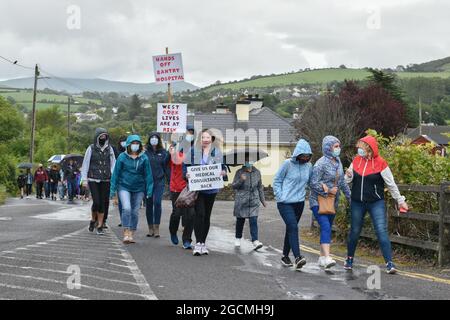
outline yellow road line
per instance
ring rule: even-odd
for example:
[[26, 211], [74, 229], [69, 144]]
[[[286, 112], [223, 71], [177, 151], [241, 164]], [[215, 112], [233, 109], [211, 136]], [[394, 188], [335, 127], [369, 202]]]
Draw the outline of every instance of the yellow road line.
[[[446, 279], [437, 277], [430, 275], [405, 271], [402, 271], [398, 270], [398, 274], [411, 278], [441, 283], [445, 284], [450, 285], [450, 279]], [[304, 251], [315, 254], [320, 255], [320, 251], [310, 247], [303, 245], [300, 246], [303, 251]], [[345, 258], [333, 255], [329, 255], [334, 259], [343, 262], [345, 262]], [[357, 265], [367, 268], [368, 266], [369, 265], [359, 264]]]

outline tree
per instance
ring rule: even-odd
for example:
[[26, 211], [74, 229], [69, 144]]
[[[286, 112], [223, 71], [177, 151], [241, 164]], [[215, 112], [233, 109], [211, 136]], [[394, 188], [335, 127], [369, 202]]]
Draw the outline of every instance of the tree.
[[0, 96], [0, 143], [6, 143], [15, 138], [21, 137], [24, 127], [24, 123], [23, 116], [20, 115], [15, 108], [10, 105], [4, 98]]
[[381, 87], [387, 91], [393, 98], [404, 104], [405, 104], [404, 98], [404, 94], [401, 88], [396, 84], [396, 78], [394, 74], [384, 72], [380, 70], [369, 68], [368, 71], [372, 74], [367, 78], [370, 82]]
[[128, 113], [129, 117], [130, 120], [134, 120], [141, 112], [141, 102], [138, 96], [139, 95], [134, 94], [131, 98], [131, 102], [130, 104]]
[[348, 153], [349, 159], [354, 152], [354, 146], [357, 136], [357, 130], [356, 125], [358, 121], [359, 113], [347, 112], [338, 97], [330, 95], [320, 97], [306, 106], [298, 119], [293, 122], [296, 129], [298, 138], [304, 138], [309, 141], [313, 150], [313, 155], [317, 160], [322, 154], [322, 139], [327, 135], [335, 135], [341, 142], [344, 155]]

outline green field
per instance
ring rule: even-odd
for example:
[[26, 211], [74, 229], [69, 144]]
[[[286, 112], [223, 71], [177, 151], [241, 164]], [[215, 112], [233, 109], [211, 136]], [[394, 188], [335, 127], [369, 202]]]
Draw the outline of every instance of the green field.
[[[33, 98], [33, 94], [32, 90], [9, 91], [1, 90], [0, 95], [6, 99], [9, 95], [11, 97], [18, 103], [25, 105], [31, 104]], [[51, 104], [49, 105], [58, 104], [62, 104], [67, 105], [67, 96], [63, 95], [50, 94], [46, 94], [38, 92], [37, 95], [37, 101], [40, 105], [45, 99], [46, 101], [43, 105]], [[92, 104], [101, 105], [101, 101], [97, 99], [91, 99], [81, 98], [75, 97], [74, 101], [80, 104]], [[76, 104], [73, 105], [76, 106]]]
[[[55, 102], [47, 103], [37, 102], [36, 105], [36, 109], [39, 110], [44, 110], [52, 107], [56, 105], [57, 105], [59, 110], [64, 112], [67, 111], [67, 102], [65, 103], [53, 103]], [[32, 102], [18, 102], [18, 104], [19, 104], [26, 107], [28, 111], [32, 109]], [[73, 105], [72, 103], [71, 108], [71, 112], [76, 112], [82, 105], [83, 104], [77, 105]]]
[[[206, 92], [209, 92], [221, 89], [228, 89], [237, 90], [247, 88], [261, 88], [275, 86], [282, 86], [306, 84], [325, 84], [333, 81], [356, 80], [362, 80], [371, 74], [366, 69], [338, 69], [324, 69], [301, 72], [271, 76], [250, 80], [232, 83], [217, 85], [205, 89]], [[424, 77], [435, 77], [446, 78], [450, 77], [450, 71], [446, 71], [444, 72], [401, 72], [395, 73], [401, 78]]]

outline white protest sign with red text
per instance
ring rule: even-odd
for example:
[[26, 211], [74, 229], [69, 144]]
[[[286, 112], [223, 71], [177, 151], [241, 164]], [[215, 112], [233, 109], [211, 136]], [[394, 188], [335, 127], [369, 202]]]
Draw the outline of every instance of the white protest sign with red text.
[[168, 54], [164, 55], [153, 56], [153, 61], [156, 84], [160, 84], [171, 83], [175, 82], [184, 81], [184, 77], [182, 61], [181, 53], [176, 53], [172, 54]]
[[157, 108], [157, 132], [164, 133], [186, 133], [187, 113], [187, 104], [167, 103], [158, 103]]

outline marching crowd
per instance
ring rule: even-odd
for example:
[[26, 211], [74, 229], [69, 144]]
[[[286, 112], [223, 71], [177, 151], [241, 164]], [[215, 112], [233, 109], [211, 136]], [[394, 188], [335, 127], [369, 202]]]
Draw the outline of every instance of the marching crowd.
[[[136, 134], [121, 138], [116, 149], [111, 145], [107, 129], [97, 128], [93, 142], [87, 149], [80, 170], [71, 159], [63, 170], [58, 170], [57, 166], [53, 166], [47, 171], [40, 165], [33, 177], [29, 171], [20, 175], [18, 182], [23, 194], [30, 195], [32, 182], [36, 182], [37, 197], [43, 199], [43, 187], [55, 201], [59, 187], [67, 185], [69, 201], [79, 193], [92, 196], [91, 219], [88, 230], [103, 235], [111, 198], [118, 205], [124, 244], [135, 243], [134, 237], [139, 221], [139, 210], [144, 202], [149, 237], [159, 238], [163, 195], [167, 184], [169, 188], [172, 205], [169, 228], [171, 242], [175, 245], [180, 244], [177, 233], [181, 221], [183, 227], [182, 240], [183, 249], [192, 250], [194, 256], [208, 255], [207, 240], [214, 203], [220, 189], [214, 189], [192, 192], [188, 191], [188, 167], [196, 165], [221, 164], [223, 181], [228, 181], [227, 169], [223, 161], [223, 155], [212, 131], [207, 128], [196, 134], [193, 127], [188, 126], [185, 134], [166, 150], [160, 135], [155, 132], [150, 134], [146, 143]], [[388, 235], [385, 211], [384, 189], [387, 188], [402, 210], [409, 210], [405, 198], [400, 194], [386, 161], [379, 155], [376, 139], [368, 135], [356, 142], [357, 154], [345, 172], [340, 158], [341, 146], [339, 139], [333, 136], [325, 136], [322, 145], [322, 157], [312, 164], [312, 149], [305, 139], [299, 140], [291, 157], [283, 162], [273, 180], [273, 189], [279, 213], [286, 227], [281, 264], [300, 270], [306, 263], [306, 258], [301, 256], [298, 225], [306, 204], [305, 200], [309, 193], [308, 204], [320, 227], [320, 255], [318, 263], [322, 268], [331, 268], [337, 263], [330, 256], [330, 248], [332, 228], [341, 192], [349, 203], [351, 215], [351, 225], [347, 245], [347, 255], [344, 268], [350, 271], [353, 267], [354, 256], [366, 213], [370, 215], [386, 265], [386, 271], [392, 275], [397, 270], [392, 260], [391, 245]], [[245, 164], [237, 171], [231, 184], [235, 191], [234, 214], [236, 218], [235, 231], [235, 246], [240, 247], [245, 221], [249, 223], [251, 238], [255, 251], [263, 247], [258, 238], [258, 217], [260, 205], [267, 207], [260, 171], [254, 165], [251, 154], [246, 153]], [[190, 205], [180, 205], [182, 197]], [[294, 261], [289, 257], [292, 251]], [[195, 241], [191, 240], [194, 232]]]

